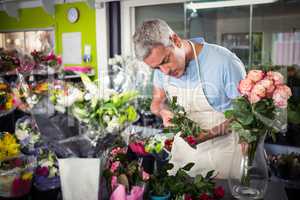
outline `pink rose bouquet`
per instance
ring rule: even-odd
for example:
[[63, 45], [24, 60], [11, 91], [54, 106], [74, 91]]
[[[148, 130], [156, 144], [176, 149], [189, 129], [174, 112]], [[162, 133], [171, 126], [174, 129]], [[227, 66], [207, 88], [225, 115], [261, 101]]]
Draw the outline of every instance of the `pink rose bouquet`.
[[284, 78], [281, 73], [273, 71], [251, 70], [248, 73], [245, 79], [241, 80], [237, 88], [242, 96], [235, 99], [232, 101], [233, 109], [225, 112], [226, 117], [232, 119], [231, 128], [239, 132], [241, 140], [250, 143], [256, 141], [260, 135], [256, 132], [264, 133], [268, 130], [274, 129], [278, 131], [280, 129], [277, 117], [280, 116], [280, 112], [287, 107], [288, 101], [292, 94], [290, 88], [284, 84]]

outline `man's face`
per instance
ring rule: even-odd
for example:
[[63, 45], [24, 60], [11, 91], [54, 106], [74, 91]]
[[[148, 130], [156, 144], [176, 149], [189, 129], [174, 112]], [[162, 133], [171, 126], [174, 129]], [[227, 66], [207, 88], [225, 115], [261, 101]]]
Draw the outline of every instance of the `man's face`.
[[152, 68], [155, 69], [160, 69], [160, 71], [167, 75], [173, 76], [177, 78], [181, 77], [184, 74], [185, 70], [185, 53], [183, 49], [178, 47], [175, 44], [171, 47], [165, 47], [162, 45], [158, 45], [152, 49], [149, 55], [144, 60], [144, 62]]

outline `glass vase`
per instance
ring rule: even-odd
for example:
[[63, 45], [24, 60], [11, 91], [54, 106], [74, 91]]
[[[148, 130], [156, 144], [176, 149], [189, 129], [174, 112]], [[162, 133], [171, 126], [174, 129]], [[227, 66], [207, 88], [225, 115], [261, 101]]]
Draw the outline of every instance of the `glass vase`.
[[264, 148], [264, 144], [265, 134], [252, 143], [242, 143], [238, 146], [241, 148], [236, 148], [235, 152], [233, 156], [228, 179], [229, 187], [233, 196], [238, 199], [248, 200], [253, 199], [263, 199], [264, 196], [267, 189], [268, 179], [268, 170], [267, 165]]

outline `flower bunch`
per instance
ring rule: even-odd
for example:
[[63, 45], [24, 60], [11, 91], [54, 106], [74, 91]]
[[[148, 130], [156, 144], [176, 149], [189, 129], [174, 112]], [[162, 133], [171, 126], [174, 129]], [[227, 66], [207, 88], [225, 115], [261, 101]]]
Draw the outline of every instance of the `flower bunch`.
[[22, 74], [18, 73], [18, 80], [16, 84], [12, 87], [12, 94], [13, 92], [15, 106], [24, 111], [27, 111], [32, 108], [39, 102], [39, 98], [35, 93], [34, 95], [30, 87], [27, 82], [26, 82], [24, 77]]
[[140, 92], [145, 91], [150, 89], [151, 88], [146, 88], [150, 86], [149, 82], [151, 77], [151, 72], [149, 67], [143, 62], [142, 62], [135, 58], [128, 56], [115, 55], [114, 58], [111, 58], [107, 61], [111, 68], [110, 70], [112, 73], [110, 77], [110, 81], [113, 89], [119, 92], [122, 92], [132, 90], [136, 90]]
[[19, 119], [16, 124], [15, 134], [17, 138], [20, 142], [20, 145], [23, 150], [22, 151], [26, 149], [30, 151], [34, 151], [35, 145], [36, 144], [40, 141], [40, 133], [39, 133], [35, 124], [32, 119], [33, 118], [28, 117], [24, 117], [24, 118]]
[[56, 110], [63, 113], [67, 110], [65, 109], [68, 108], [72, 106], [75, 102], [82, 101], [83, 99], [84, 92], [78, 87], [69, 83], [62, 81], [56, 81], [51, 85], [50, 94], [50, 100], [53, 104]]
[[18, 156], [20, 153], [20, 146], [17, 142], [17, 140], [15, 136], [7, 132], [3, 132], [1, 133], [0, 134], [0, 163], [5, 160], [10, 159], [10, 158]]
[[26, 156], [22, 154], [21, 154], [16, 157], [10, 158], [0, 162], [0, 182], [2, 183], [0, 186], [0, 190], [1, 196], [6, 197], [19, 197], [29, 192], [31, 188], [31, 184], [34, 170], [35, 166], [36, 160], [34, 156]]
[[0, 51], [0, 64], [1, 68], [0, 69], [0, 73], [3, 73], [14, 70], [15, 69], [20, 66], [20, 61], [18, 57], [9, 52]]
[[286, 108], [287, 104], [287, 101], [292, 94], [290, 88], [284, 84], [284, 78], [282, 74], [278, 72], [273, 71], [265, 72], [261, 70], [252, 70], [247, 73], [246, 79], [241, 80], [238, 87], [239, 90], [242, 95], [247, 97], [248, 100], [253, 104], [258, 102], [263, 99], [269, 98], [273, 99], [275, 106], [282, 108]]
[[6, 111], [12, 109], [14, 106], [13, 95], [11, 94], [9, 85], [3, 81], [0, 80], [0, 111]]
[[62, 60], [60, 56], [56, 56], [52, 51], [47, 55], [45, 55], [45, 53], [41, 51], [36, 51], [35, 49], [32, 53], [31, 51], [31, 55], [36, 63], [36, 65], [42, 64], [48, 66], [55, 68], [59, 67], [62, 63]]
[[177, 99], [178, 98], [174, 97], [169, 102], [169, 107], [171, 111], [172, 111], [174, 115], [172, 119], [171, 120], [172, 126], [164, 128], [163, 132], [166, 133], [181, 133], [180, 135], [186, 142], [190, 144], [190, 146], [194, 147], [196, 146], [198, 142], [197, 138], [199, 134], [203, 132], [199, 125], [195, 122], [190, 119], [186, 116], [187, 114], [184, 109], [184, 108], [177, 104]]
[[287, 102], [292, 94], [290, 88], [284, 84], [284, 78], [279, 72], [271, 71], [265, 72], [261, 70], [250, 70], [245, 79], [240, 81], [238, 88], [242, 96], [237, 98], [232, 101], [232, 109], [225, 112], [225, 116], [231, 120], [232, 118], [231, 129], [239, 133], [240, 140], [249, 143], [254, 143], [258, 141], [259, 137], [268, 131], [281, 131], [286, 125], [286, 117], [283, 109], [287, 107]]
[[83, 100], [77, 102], [72, 105], [71, 109], [72, 113], [78, 120], [86, 122], [95, 127], [100, 127], [98, 128], [104, 129], [108, 132], [112, 132], [121, 128], [128, 123], [134, 122], [138, 118], [137, 113], [133, 105], [133, 100], [137, 97], [137, 92], [133, 91], [124, 92], [119, 94], [109, 89], [99, 86], [92, 82], [86, 74], [80, 74], [84, 85], [84, 96]]
[[36, 170], [36, 175], [38, 176], [42, 176], [48, 178], [52, 178], [58, 176], [59, 176], [58, 164], [56, 156], [52, 151], [45, 149], [39, 149], [38, 158], [38, 162]]
[[106, 166], [106, 168], [103, 173], [104, 177], [105, 177], [109, 184], [110, 191], [114, 191], [120, 185], [124, 186], [126, 189], [126, 191], [132, 191], [134, 187], [140, 184], [149, 180], [150, 176], [147, 172], [145, 172], [139, 162], [135, 160], [129, 160], [127, 157], [127, 149], [123, 147], [114, 147], [110, 152], [108, 160]]
[[154, 153], [159, 154], [163, 149], [165, 145], [165, 140], [166, 142], [167, 138], [165, 135], [161, 135], [157, 134], [152, 137], [151, 137], [146, 141], [145, 146], [145, 151], [149, 153]]

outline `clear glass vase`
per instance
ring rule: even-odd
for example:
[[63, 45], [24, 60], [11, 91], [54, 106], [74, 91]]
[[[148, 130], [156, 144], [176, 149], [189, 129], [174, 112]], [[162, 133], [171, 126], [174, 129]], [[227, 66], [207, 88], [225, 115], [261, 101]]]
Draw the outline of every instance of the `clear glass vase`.
[[264, 196], [267, 189], [268, 181], [268, 171], [266, 159], [264, 149], [264, 144], [265, 134], [256, 141], [251, 143], [244, 143], [240, 144], [240, 148], [236, 148], [232, 161], [231, 165], [228, 179], [229, 187], [233, 196], [238, 199], [248, 200], [253, 199], [263, 199]]

